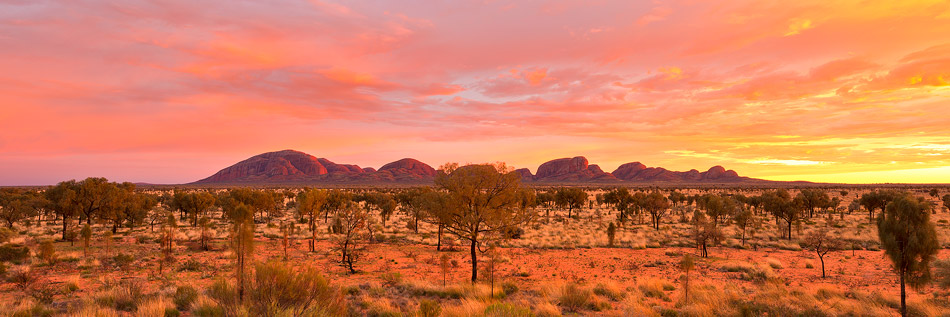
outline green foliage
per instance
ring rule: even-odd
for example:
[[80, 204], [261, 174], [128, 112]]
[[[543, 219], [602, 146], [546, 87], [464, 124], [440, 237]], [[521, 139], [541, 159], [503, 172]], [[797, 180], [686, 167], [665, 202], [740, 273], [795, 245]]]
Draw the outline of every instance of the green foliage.
[[901, 284], [901, 314], [906, 316], [907, 310], [904, 287], [905, 282], [915, 289], [920, 289], [931, 280], [930, 262], [934, 260], [936, 254], [941, 247], [937, 239], [935, 226], [930, 220], [929, 204], [923, 199], [919, 199], [909, 194], [901, 194], [888, 203], [884, 211], [878, 219], [878, 234], [885, 253], [891, 261], [895, 272], [899, 275]]
[[38, 257], [48, 264], [51, 265], [55, 263], [57, 259], [56, 251], [55, 246], [52, 240], [45, 240], [40, 243], [38, 253]]
[[437, 301], [426, 299], [424, 299], [419, 302], [419, 309], [418, 316], [425, 317], [436, 317], [440, 315], [442, 310], [441, 305]]
[[577, 312], [591, 305], [592, 292], [590, 290], [579, 287], [577, 284], [571, 283], [564, 286], [558, 299], [558, 304], [569, 312]]
[[198, 292], [194, 287], [187, 285], [177, 286], [176, 292], [173, 295], [173, 301], [176, 306], [177, 310], [186, 311], [190, 309], [192, 305], [198, 297]]
[[20, 263], [30, 258], [30, 251], [28, 247], [24, 245], [20, 244], [14, 244], [10, 243], [8, 244], [0, 245], [0, 261], [5, 262], [9, 262]]
[[264, 316], [271, 316], [287, 314], [295, 316], [305, 315], [334, 316], [343, 315], [346, 311], [346, 306], [341, 292], [337, 287], [330, 285], [328, 280], [311, 267], [297, 272], [285, 264], [278, 262], [269, 262], [257, 265], [249, 292], [249, 309], [252, 314]]
[[516, 305], [510, 303], [502, 302], [498, 302], [492, 304], [487, 307], [484, 312], [485, 316], [500, 317], [529, 317], [534, 315], [529, 308]]

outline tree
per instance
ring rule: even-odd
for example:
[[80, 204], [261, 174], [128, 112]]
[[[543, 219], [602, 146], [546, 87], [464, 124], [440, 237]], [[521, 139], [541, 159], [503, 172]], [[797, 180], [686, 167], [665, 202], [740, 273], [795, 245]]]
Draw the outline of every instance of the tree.
[[684, 303], [688, 303], [689, 277], [689, 273], [694, 267], [694, 261], [691, 255], [688, 254], [684, 255], [679, 263], [680, 268], [685, 272], [684, 289]]
[[426, 211], [423, 207], [427, 199], [423, 196], [433, 191], [430, 187], [414, 187], [400, 192], [395, 196], [395, 200], [399, 203], [401, 211], [405, 213], [409, 218], [409, 222], [407, 225], [416, 233], [418, 233], [418, 222], [426, 217]]
[[827, 208], [831, 206], [831, 200], [829, 195], [824, 190], [818, 189], [802, 189], [799, 193], [796, 198], [800, 200], [803, 209], [809, 212], [808, 217], [810, 218], [814, 217], [815, 209]]
[[792, 239], [792, 225], [799, 220], [801, 216], [801, 212], [800, 201], [796, 201], [791, 198], [789, 193], [783, 189], [778, 190], [769, 191], [762, 194], [763, 206], [766, 210], [774, 215], [778, 219], [786, 220], [787, 226], [787, 238]]
[[437, 234], [437, 250], [441, 251], [442, 238], [446, 224], [442, 222], [442, 218], [437, 215], [451, 213], [451, 209], [459, 208], [448, 193], [441, 191], [429, 191], [415, 198], [418, 200], [415, 204], [425, 213], [424, 217], [425, 221], [434, 223], [438, 227]]
[[306, 189], [296, 196], [297, 208], [299, 215], [307, 218], [311, 235], [311, 240], [309, 243], [309, 247], [311, 252], [315, 251], [316, 230], [315, 219], [317, 215], [322, 209], [327, 200], [327, 193], [325, 190], [315, 189]]
[[190, 215], [192, 226], [196, 228], [199, 224], [199, 220], [205, 212], [215, 205], [216, 199], [212, 194], [205, 192], [194, 192], [190, 193], [175, 194], [174, 198], [174, 204], [180, 208], [184, 213]]
[[863, 194], [858, 201], [860, 205], [866, 208], [869, 213], [869, 222], [874, 219], [874, 210], [879, 209], [883, 212], [889, 202], [902, 195], [898, 192], [893, 190], [879, 190]]
[[508, 170], [503, 164], [491, 165], [486, 164], [459, 166], [455, 164], [445, 164], [435, 179], [436, 186], [447, 192], [458, 207], [449, 209], [438, 215], [442, 223], [446, 224], [446, 230], [462, 239], [469, 240], [471, 249], [472, 273], [471, 282], [477, 281], [477, 251], [479, 251], [479, 244], [486, 240], [499, 238], [499, 233], [516, 228], [532, 220], [534, 215], [531, 209], [524, 208], [522, 191], [531, 190], [521, 186], [519, 174]]
[[248, 259], [253, 251], [254, 247], [254, 213], [247, 206], [242, 203], [238, 203], [233, 210], [232, 219], [233, 223], [231, 229], [230, 245], [235, 255], [236, 266], [235, 264], [239, 300], [243, 301], [244, 297], [247, 276], [246, 271]]
[[357, 272], [354, 268], [354, 262], [358, 261], [365, 247], [361, 246], [362, 233], [365, 229], [366, 221], [366, 211], [351, 205], [340, 210], [336, 215], [335, 222], [340, 223], [340, 236], [336, 238], [334, 249], [341, 254], [340, 264], [352, 274]]
[[445, 287], [446, 286], [447, 276], [450, 266], [450, 258], [448, 254], [446, 253], [442, 253], [440, 257], [440, 268], [442, 272], [443, 278], [443, 287]]
[[80, 233], [81, 238], [83, 243], [83, 247], [84, 257], [88, 257], [88, 250], [90, 242], [92, 236], [92, 232], [91, 227], [87, 224], [85, 225], [84, 225]]
[[714, 221], [709, 221], [705, 215], [698, 210], [695, 210], [693, 218], [693, 236], [701, 253], [701, 257], [705, 258], [708, 257], [708, 250], [707, 248], [708, 244], [718, 242], [722, 237], [721, 232]]
[[607, 229], [608, 245], [608, 246], [613, 247], [614, 245], [616, 231], [616, 227], [613, 222], [610, 222]]
[[950, 209], [950, 194], [947, 194], [943, 196], [942, 195], [942, 199], [944, 207]]
[[817, 254], [820, 260], [822, 269], [822, 278], [826, 278], [824, 257], [828, 252], [839, 250], [844, 246], [841, 240], [830, 235], [827, 228], [821, 228], [811, 232], [805, 237], [804, 242], [806, 246]]
[[641, 203], [642, 207], [650, 213], [653, 226], [655, 230], [659, 230], [659, 224], [663, 215], [665, 214], [670, 205], [670, 204], [666, 197], [659, 192], [655, 191], [646, 196], [644, 200]]
[[173, 257], [174, 237], [176, 233], [178, 225], [172, 212], [168, 212], [166, 215], [166, 219], [161, 228], [160, 232], [160, 248], [163, 256], [159, 260], [159, 273], [163, 272], [164, 263], [172, 261]]
[[747, 207], [742, 207], [739, 212], [736, 213], [733, 218], [733, 221], [740, 230], [741, 238], [741, 242], [744, 247], [746, 236], [746, 230], [753, 220], [753, 214]]
[[79, 206], [76, 202], [76, 191], [78, 188], [78, 183], [74, 180], [57, 183], [57, 185], [47, 189], [44, 193], [47, 203], [46, 208], [53, 211], [57, 215], [62, 217], [62, 239], [66, 240], [69, 222], [79, 213]]
[[937, 198], [939, 195], [939, 189], [935, 188], [933, 188], [929, 191], [929, 195], [934, 198]]
[[118, 189], [114, 183], [110, 183], [106, 178], [96, 178], [90, 177], [78, 183], [76, 188], [75, 202], [79, 207], [80, 215], [84, 216], [87, 224], [91, 224], [92, 218], [105, 208], [110, 208], [117, 197]]
[[210, 250], [210, 244], [212, 225], [210, 219], [206, 216], [204, 216], [199, 219], [200, 234], [199, 237], [199, 243], [202, 249], [206, 251]]
[[575, 208], [580, 210], [588, 198], [588, 194], [582, 189], [573, 187], [563, 188], [563, 187], [557, 189], [555, 193], [555, 204], [559, 207], [568, 209], [568, 218], [571, 218], [572, 212]]
[[899, 275], [901, 291], [901, 315], [906, 317], [906, 299], [905, 284], [909, 284], [912, 288], [919, 289], [931, 280], [930, 265], [940, 247], [936, 234], [935, 226], [930, 220], [929, 203], [905, 193], [897, 196], [885, 208], [884, 212], [880, 215], [877, 221], [878, 233], [881, 243], [892, 263], [894, 271]]
[[44, 197], [33, 191], [23, 191], [13, 188], [5, 188], [0, 191], [0, 218], [7, 224], [8, 228], [12, 229], [14, 224], [23, 220], [37, 215], [39, 210], [48, 204]]

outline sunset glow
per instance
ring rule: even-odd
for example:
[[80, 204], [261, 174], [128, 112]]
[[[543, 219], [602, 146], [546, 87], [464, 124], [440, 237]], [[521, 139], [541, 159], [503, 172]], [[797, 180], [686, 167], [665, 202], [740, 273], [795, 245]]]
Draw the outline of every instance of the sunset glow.
[[198, 180], [238, 161], [263, 152], [294, 149], [339, 162], [374, 167], [409, 156], [437, 167], [446, 162], [503, 162], [534, 171], [545, 160], [582, 155], [609, 172], [624, 163], [636, 161], [673, 170], [706, 169], [717, 164], [757, 179], [863, 183], [950, 183], [950, 3], [944, 0], [896, 1], [744, 1], [341, 1], [84, 1], [0, 0], [0, 185], [49, 184], [68, 179], [101, 176], [117, 181], [183, 183]]

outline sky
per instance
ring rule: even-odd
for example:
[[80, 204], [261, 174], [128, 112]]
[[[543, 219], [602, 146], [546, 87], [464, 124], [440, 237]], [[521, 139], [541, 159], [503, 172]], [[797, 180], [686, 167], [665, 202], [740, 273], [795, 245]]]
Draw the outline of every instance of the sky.
[[747, 176], [775, 180], [863, 183], [950, 183], [950, 1], [807, 0], [651, 1], [618, 0], [485, 1], [163, 0], [90, 1], [0, 0], [0, 185], [38, 185], [99, 175], [116, 181], [183, 183], [198, 180], [234, 163], [263, 152], [294, 149], [337, 162], [376, 167], [409, 156], [437, 167], [447, 162], [501, 162], [533, 170], [547, 160], [581, 155], [610, 172], [622, 163], [636, 161], [673, 170], [705, 169], [718, 164]]

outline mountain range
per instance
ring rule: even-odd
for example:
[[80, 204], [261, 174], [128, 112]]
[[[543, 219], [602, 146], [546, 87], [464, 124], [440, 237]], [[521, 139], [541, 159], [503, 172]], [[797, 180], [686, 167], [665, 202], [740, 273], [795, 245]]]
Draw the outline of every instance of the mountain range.
[[[292, 150], [284, 150], [256, 155], [219, 171], [213, 175], [195, 182], [193, 184], [276, 184], [327, 183], [394, 183], [423, 184], [432, 182], [438, 171], [429, 165], [414, 159], [406, 158], [383, 165], [378, 170], [370, 167], [363, 168], [352, 164], [338, 164], [324, 158], [318, 158], [303, 152]], [[584, 156], [555, 159], [539, 165], [536, 175], [526, 168], [516, 170], [521, 176], [523, 181], [533, 183], [742, 183], [767, 182], [763, 180], [739, 176], [737, 172], [716, 165], [704, 172], [693, 169], [685, 172], [672, 171], [659, 167], [649, 167], [639, 162], [625, 163], [612, 172], [605, 172], [597, 164], [590, 164]]]

